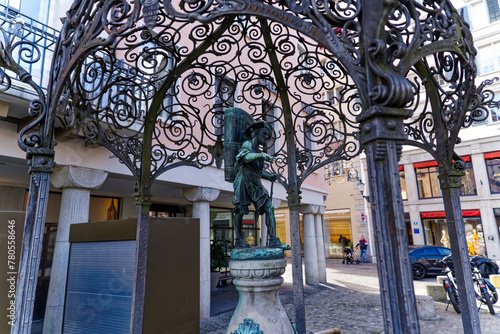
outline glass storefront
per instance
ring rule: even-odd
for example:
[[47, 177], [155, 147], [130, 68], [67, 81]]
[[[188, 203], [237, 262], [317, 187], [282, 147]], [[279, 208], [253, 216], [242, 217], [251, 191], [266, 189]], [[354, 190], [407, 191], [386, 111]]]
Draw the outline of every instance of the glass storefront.
[[353, 246], [353, 242], [351, 232], [351, 218], [349, 209], [341, 209], [339, 210], [327, 210], [323, 216], [324, 223], [330, 231], [329, 240], [327, 238], [327, 257], [332, 258], [343, 258], [344, 254], [343, 250], [346, 246], [351, 247]]
[[434, 245], [441, 246], [449, 248], [450, 246], [448, 233], [446, 224], [446, 220], [443, 218], [437, 218], [433, 219], [424, 219], [423, 222], [424, 232], [425, 244], [430, 245]]
[[[211, 208], [210, 212], [211, 218], [211, 240], [218, 241], [228, 241], [234, 245], [234, 230], [232, 213], [232, 209], [225, 209]], [[243, 216], [242, 226], [243, 238], [250, 246], [260, 246], [260, 232], [259, 223], [254, 212], [250, 212], [249, 214]]]
[[486, 256], [486, 250], [484, 237], [484, 233], [482, 227], [481, 221], [479, 217], [473, 218], [472, 217], [466, 219], [464, 218], [466, 234], [467, 241], [469, 253], [471, 256], [475, 255], [482, 256]]
[[277, 213], [275, 214], [276, 222], [276, 235], [280, 240], [283, 244], [290, 244], [288, 243], [287, 243], [286, 232], [286, 223], [285, 214]]
[[[424, 212], [422, 213], [424, 232], [425, 244], [441, 246], [449, 248], [450, 246], [450, 240], [444, 212]], [[481, 256], [487, 256], [485, 245], [484, 236], [481, 220], [479, 216], [467, 216], [465, 211], [463, 217], [469, 253], [472, 256], [476, 255]], [[470, 210], [477, 213], [479, 210]]]
[[500, 237], [500, 208], [494, 208], [494, 214], [497, 226], [498, 236], [497, 238]]
[[412, 226], [411, 222], [410, 215], [409, 213], [405, 213], [405, 221], [407, 229], [408, 237], [409, 246], [410, 245], [414, 245], [413, 237]]

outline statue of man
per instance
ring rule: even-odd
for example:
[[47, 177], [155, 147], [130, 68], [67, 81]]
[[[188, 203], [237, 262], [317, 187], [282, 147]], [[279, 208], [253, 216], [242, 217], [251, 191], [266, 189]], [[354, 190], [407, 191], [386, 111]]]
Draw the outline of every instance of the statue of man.
[[247, 140], [243, 142], [235, 159], [235, 170], [236, 176], [233, 183], [234, 191], [233, 203], [235, 207], [233, 211], [234, 215], [234, 225], [236, 233], [235, 248], [245, 248], [250, 246], [244, 240], [242, 234], [242, 225], [243, 215], [250, 213], [248, 207], [252, 203], [259, 215], [266, 214], [266, 223], [269, 234], [269, 247], [281, 248], [286, 250], [291, 248], [283, 243], [276, 236], [276, 224], [273, 206], [269, 194], [262, 184], [261, 179], [262, 178], [275, 182], [277, 178], [277, 174], [268, 174], [263, 171], [265, 161], [272, 162], [275, 158], [267, 154], [262, 152], [261, 147], [264, 147], [271, 140], [272, 128], [268, 123], [262, 120], [259, 120], [252, 124], [245, 132]]

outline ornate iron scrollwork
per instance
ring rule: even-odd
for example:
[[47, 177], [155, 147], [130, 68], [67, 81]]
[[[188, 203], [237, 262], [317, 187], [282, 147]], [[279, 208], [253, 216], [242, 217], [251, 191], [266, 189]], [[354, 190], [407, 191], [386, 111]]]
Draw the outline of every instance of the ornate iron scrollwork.
[[[302, 33], [303, 25], [312, 25], [307, 20], [297, 27], [284, 19], [298, 12], [312, 14], [312, 8], [290, 4], [289, 8], [270, 3], [228, 1], [202, 4], [196, 1], [174, 3], [166, 0], [156, 12], [155, 24], [152, 28], [140, 10], [140, 5], [119, 1], [107, 4], [97, 1], [83, 1], [71, 9], [63, 30], [63, 37], [54, 69], [53, 104], [60, 105], [70, 101], [69, 106], [59, 110], [57, 117], [66, 126], [80, 125], [87, 140], [108, 147], [135, 175], [139, 175], [141, 153], [143, 149], [146, 124], [155, 123], [151, 135], [152, 180], [166, 170], [179, 165], [208, 166], [221, 166], [223, 110], [235, 103], [247, 106], [254, 117], [268, 120], [274, 125], [277, 163], [272, 166], [274, 172], [283, 176], [286, 166], [286, 142], [280, 139], [286, 134], [283, 113], [293, 113], [298, 158], [298, 175], [300, 183], [315, 170], [335, 160], [350, 159], [360, 152], [356, 139], [357, 127], [352, 120], [361, 110], [362, 103], [352, 76], [328, 47], [318, 45], [306, 34]], [[350, 29], [339, 34], [343, 44], [348, 44], [352, 54], [358, 52], [353, 22], [359, 12], [356, 3], [315, 9], [330, 21], [348, 25]], [[264, 41], [262, 22], [256, 16], [244, 15], [261, 6], [282, 13], [269, 22], [269, 37], [272, 41], [272, 51]], [[282, 97], [277, 89], [276, 70], [267, 62], [272, 52], [280, 59], [280, 70], [289, 90], [290, 110], [279, 103]], [[219, 85], [220, 80], [231, 80], [233, 87]], [[102, 23], [102, 29], [95, 25], [90, 16]], [[336, 32], [326, 34], [339, 42]], [[286, 178], [282, 176], [279, 181], [286, 186]], [[272, 106], [272, 115], [265, 109]], [[330, 91], [326, 98], [323, 91]]]
[[[76, 0], [68, 12], [54, 57], [47, 96], [35, 86], [39, 98], [33, 101], [30, 111], [36, 120], [19, 135], [22, 149], [52, 149], [54, 125], [77, 128], [88, 141], [107, 147], [137, 178], [142, 201], [148, 204], [150, 183], [162, 173], [181, 164], [199, 167], [222, 165], [223, 139], [223, 110], [234, 105], [245, 108], [256, 119], [264, 119], [272, 124], [275, 132], [273, 154], [278, 160], [268, 168], [280, 176], [279, 182], [288, 189], [289, 207], [295, 212], [294, 225], [299, 226], [300, 184], [314, 171], [336, 160], [350, 160], [362, 151], [357, 138], [379, 140], [376, 159], [385, 158], [383, 140], [403, 141], [402, 121], [410, 143], [434, 152], [441, 138], [448, 137], [453, 144], [458, 140], [458, 130], [462, 124], [485, 116], [471, 102], [487, 96], [474, 93], [475, 55], [469, 30], [449, 1], [345, 0], [334, 1], [248, 0], [140, 0]], [[12, 69], [12, 61], [7, 56], [15, 48], [6, 44], [0, 59], [0, 67]], [[30, 75], [17, 68], [19, 80], [30, 83]], [[9, 85], [9, 73], [1, 71], [5, 86]], [[28, 61], [36, 61], [37, 55], [27, 53]], [[451, 160], [453, 149], [450, 145], [446, 154]], [[298, 324], [305, 329], [304, 320], [296, 317]], [[358, 122], [364, 122], [363, 131], [370, 130], [361, 134]], [[420, 91], [429, 96], [421, 103]]]

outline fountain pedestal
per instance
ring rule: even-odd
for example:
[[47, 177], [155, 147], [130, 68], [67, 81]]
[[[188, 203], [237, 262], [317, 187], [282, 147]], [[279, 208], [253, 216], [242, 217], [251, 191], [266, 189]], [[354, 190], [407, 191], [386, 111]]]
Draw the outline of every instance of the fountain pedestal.
[[284, 280], [281, 276], [285, 271], [286, 263], [282, 249], [276, 248], [257, 247], [246, 249], [236, 249], [232, 251], [229, 265], [235, 286], [239, 293], [239, 300], [226, 334], [238, 334], [242, 333], [261, 334], [291, 334], [295, 332], [279, 298], [279, 289]]

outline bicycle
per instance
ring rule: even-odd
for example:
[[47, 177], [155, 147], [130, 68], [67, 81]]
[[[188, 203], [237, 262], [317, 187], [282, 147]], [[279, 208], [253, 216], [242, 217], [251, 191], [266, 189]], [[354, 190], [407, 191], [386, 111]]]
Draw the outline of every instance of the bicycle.
[[438, 261], [443, 263], [445, 267], [443, 271], [446, 277], [443, 281], [443, 286], [448, 296], [449, 300], [446, 311], [451, 303], [456, 313], [461, 313], [459, 305], [459, 300], [457, 287], [454, 274], [445, 261], [451, 256], [447, 254], [443, 259]]
[[494, 315], [495, 313], [493, 306], [498, 300], [498, 295], [495, 288], [492, 283], [487, 280], [483, 278], [481, 273], [475, 265], [471, 261], [472, 271], [472, 276], [474, 284], [474, 288], [476, 297], [481, 303], [479, 307], [480, 308], [482, 304], [487, 304], [490, 314]]

